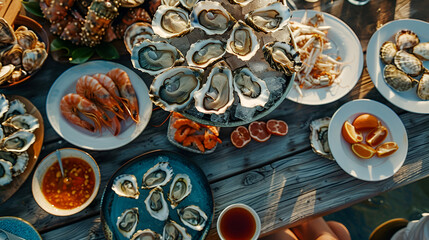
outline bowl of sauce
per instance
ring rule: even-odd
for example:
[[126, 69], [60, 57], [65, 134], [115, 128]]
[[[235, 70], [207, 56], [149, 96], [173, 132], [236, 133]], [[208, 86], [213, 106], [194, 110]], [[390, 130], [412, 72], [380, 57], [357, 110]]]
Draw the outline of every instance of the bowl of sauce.
[[220, 239], [225, 240], [254, 240], [258, 239], [260, 232], [261, 228], [261, 224], [260, 219], [256, 211], [247, 205], [239, 203], [228, 206], [224, 209], [219, 216], [217, 222], [217, 231]]
[[74, 214], [86, 208], [94, 199], [97, 195], [100, 183], [100, 173], [99, 168], [92, 156], [85, 152], [74, 148], [64, 148], [60, 150], [64, 172], [64, 176], [62, 176], [56, 154], [55, 152], [51, 153], [43, 159], [37, 168], [34, 174], [32, 184], [32, 189], [33, 197], [41, 208], [53, 215], [62, 216], [66, 216]]

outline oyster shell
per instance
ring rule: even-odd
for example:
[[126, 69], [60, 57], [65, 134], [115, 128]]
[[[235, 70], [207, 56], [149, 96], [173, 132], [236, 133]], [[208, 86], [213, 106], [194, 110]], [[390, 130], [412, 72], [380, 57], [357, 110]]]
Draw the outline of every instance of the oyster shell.
[[171, 6], [175, 7], [178, 6], [180, 2], [178, 1], [180, 0], [161, 0], [161, 5]]
[[0, 144], [3, 139], [5, 135], [2, 127], [0, 125]]
[[36, 47], [38, 40], [38, 38], [36, 34], [31, 30], [24, 26], [20, 26], [15, 30], [15, 34], [17, 41], [17, 42], [21, 47], [23, 49], [32, 49]]
[[163, 232], [163, 239], [167, 240], [188, 240], [192, 239], [190, 235], [186, 232], [186, 229], [178, 224], [172, 220], [170, 220], [164, 225]]
[[229, 2], [232, 2], [230, 3], [241, 5], [239, 6], [243, 7], [247, 5], [253, 1], [254, 0], [229, 0]]
[[191, 205], [184, 208], [180, 209], [177, 210], [179, 216], [182, 223], [191, 228], [195, 230], [200, 231], [203, 229], [205, 225], [207, 220], [207, 216], [199, 207], [194, 205]]
[[22, 65], [25, 71], [26, 71], [30, 74], [35, 71], [39, 69], [42, 66], [48, 55], [48, 54], [44, 48], [36, 48], [32, 49], [28, 49], [24, 50], [22, 58]]
[[152, 22], [152, 28], [154, 32], [158, 35], [163, 38], [171, 38], [181, 36], [187, 33], [191, 30], [191, 25], [189, 19], [188, 13], [184, 10], [180, 8], [164, 5], [160, 5], [154, 15]]
[[4, 18], [0, 18], [0, 49], [1, 49], [8, 46], [8, 45], [12, 45], [16, 43], [16, 37], [12, 28], [6, 21]]
[[23, 50], [21, 46], [17, 44], [14, 44], [12, 48], [2, 54], [1, 59], [2, 66], [3, 65], [11, 64], [17, 66], [21, 65], [22, 61], [22, 58]]
[[311, 146], [314, 152], [319, 155], [325, 158], [332, 160], [334, 160], [334, 159], [331, 152], [328, 141], [328, 129], [331, 118], [330, 117], [326, 117], [324, 118], [313, 120], [310, 124], [310, 140]]
[[139, 198], [140, 191], [139, 193], [138, 187], [137, 180], [135, 176], [130, 174], [124, 174], [117, 176], [114, 180], [112, 186], [112, 190], [119, 196], [137, 199]]
[[177, 48], [170, 44], [162, 41], [158, 42], [154, 42], [146, 40], [141, 43], [135, 46], [132, 51], [131, 58], [132, 63], [134, 67], [143, 72], [145, 72], [151, 75], [156, 75], [167, 69], [172, 67], [183, 62], [184, 58], [181, 52]]
[[0, 120], [1, 120], [3, 116], [7, 111], [8, 113], [9, 107], [9, 101], [5, 96], [4, 94], [0, 94]]
[[237, 56], [237, 57], [243, 61], [247, 61], [251, 59], [256, 53], [259, 48], [259, 41], [252, 29], [246, 25], [243, 21], [239, 20], [234, 26], [229, 39], [228, 38], [226, 51]]
[[119, 231], [124, 236], [129, 239], [133, 234], [134, 233], [139, 220], [139, 216], [138, 209], [137, 207], [129, 209], [128, 209], [123, 212], [118, 218], [117, 220], [117, 224], [116, 224]]
[[23, 130], [31, 132], [34, 132], [40, 126], [39, 121], [37, 118], [30, 114], [24, 114], [22, 115], [16, 115], [11, 117], [1, 124], [4, 126], [9, 127], [10, 127], [17, 130]]
[[195, 102], [195, 106], [198, 111], [204, 113], [209, 114], [213, 113], [217, 115], [222, 114], [232, 105], [234, 101], [233, 88], [233, 80], [232, 71], [228, 67], [219, 65], [212, 69], [208, 77], [206, 83], [202, 87], [202, 88], [195, 92], [194, 96]]
[[14, 177], [19, 175], [24, 172], [27, 167], [29, 160], [29, 156], [27, 152], [17, 153], [14, 152], [0, 151], [0, 159], [2, 159], [11, 163], [12, 165], [12, 174]]
[[148, 40], [152, 40], [154, 33], [150, 24], [149, 23], [141, 22], [136, 22], [129, 26], [126, 30], [124, 34], [124, 41], [127, 51], [131, 54], [134, 46], [142, 42], [147, 39]]
[[264, 7], [254, 10], [250, 12], [245, 15], [245, 21], [249, 26], [253, 28], [257, 31], [261, 31], [265, 33], [274, 32], [282, 28], [287, 25], [287, 23], [291, 16], [289, 7], [279, 2], [275, 2], [277, 3], [270, 4]]
[[251, 108], [258, 106], [262, 107], [268, 102], [270, 93], [268, 89], [265, 81], [259, 78], [255, 75], [247, 68], [241, 68], [234, 71], [234, 88], [238, 95], [240, 100], [240, 104], [244, 107]]
[[384, 43], [383, 44], [380, 49], [380, 58], [384, 64], [391, 64], [398, 50], [396, 44], [392, 42], [388, 41]]
[[139, 230], [132, 236], [131, 240], [161, 240], [162, 236], [159, 234], [149, 229], [144, 229], [146, 230]]
[[153, 103], [167, 111], [178, 111], [184, 108], [192, 101], [194, 93], [198, 90], [201, 84], [203, 73], [202, 69], [187, 67], [175, 67], [165, 71], [156, 77], [150, 87], [149, 95]]
[[417, 91], [417, 95], [420, 99], [425, 100], [429, 100], [429, 72], [425, 72], [421, 78], [418, 85]]
[[2, 159], [0, 159], [0, 186], [3, 186], [9, 184], [11, 181], [12, 183], [12, 164], [9, 162]]
[[9, 65], [1, 66], [0, 67], [0, 84], [2, 84], [10, 80], [13, 72], [15, 68], [15, 66], [11, 64], [7, 64]]
[[199, 1], [194, 7], [190, 15], [191, 23], [192, 27], [201, 29], [208, 35], [222, 34], [227, 31], [234, 21], [233, 17], [229, 13], [219, 2], [207, 1]]
[[295, 72], [299, 72], [301, 68], [302, 63], [298, 52], [290, 45], [284, 42], [275, 42], [266, 43], [263, 48], [263, 52], [265, 60], [269, 63], [272, 68], [278, 71], [283, 72], [288, 76], [291, 76]]
[[192, 10], [195, 5], [199, 0], [179, 0], [182, 6], [189, 10]]
[[423, 70], [424, 69], [421, 61], [415, 56], [403, 50], [399, 50], [396, 54], [394, 58], [394, 62], [397, 67], [401, 70], [407, 74], [411, 76], [417, 76], [421, 74]]
[[409, 90], [415, 86], [417, 82], [416, 80], [410, 77], [405, 73], [397, 68], [395, 65], [391, 64], [384, 66], [384, 79], [386, 83], [394, 89], [398, 91], [405, 91]]
[[429, 42], [425, 42], [423, 43], [419, 43], [418, 45], [414, 46], [413, 50], [413, 54], [417, 56], [419, 58], [423, 60], [429, 60]]
[[171, 179], [173, 175], [173, 170], [169, 164], [168, 162], [160, 162], [151, 168], [144, 174], [142, 182], [142, 188], [145, 189], [160, 187], [166, 185]]
[[149, 213], [152, 217], [161, 221], [165, 221], [168, 217], [169, 215], [169, 211], [167, 203], [164, 197], [163, 191], [161, 187], [157, 187], [153, 189], [152, 189], [149, 194], [145, 201], [146, 208]]
[[35, 141], [35, 136], [33, 133], [21, 130], [16, 132], [15, 132], [4, 139], [2, 145], [2, 149], [13, 152], [23, 152], [27, 150]]
[[25, 108], [25, 104], [20, 101], [21, 100], [16, 99], [14, 100], [13, 100], [9, 103], [9, 107], [8, 111], [4, 114], [3, 119], [7, 119], [12, 116], [17, 115], [21, 115], [26, 113], [27, 112]]
[[168, 199], [171, 203], [171, 206], [173, 210], [184, 198], [185, 198], [190, 194], [192, 190], [192, 186], [191, 181], [188, 175], [184, 174], [176, 174], [176, 175], [171, 185], [170, 184], [170, 189]]
[[200, 40], [190, 46], [190, 50], [186, 53], [186, 60], [189, 66], [204, 68], [223, 57], [226, 52], [225, 47], [225, 43], [219, 40], [211, 39], [207, 39], [203, 40]]
[[410, 30], [405, 29], [400, 31], [395, 35], [395, 40], [397, 45], [400, 50], [405, 49], [411, 48], [415, 46], [419, 43], [419, 39], [417, 35], [413, 32]]

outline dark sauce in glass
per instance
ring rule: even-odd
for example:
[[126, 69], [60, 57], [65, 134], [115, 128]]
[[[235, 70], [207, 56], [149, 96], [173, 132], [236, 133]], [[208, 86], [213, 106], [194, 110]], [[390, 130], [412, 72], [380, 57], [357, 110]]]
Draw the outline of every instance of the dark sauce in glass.
[[222, 217], [220, 221], [220, 231], [225, 239], [230, 240], [250, 240], [254, 236], [256, 229], [256, 222], [252, 214], [246, 209], [239, 207], [234, 207], [236, 208], [229, 209]]

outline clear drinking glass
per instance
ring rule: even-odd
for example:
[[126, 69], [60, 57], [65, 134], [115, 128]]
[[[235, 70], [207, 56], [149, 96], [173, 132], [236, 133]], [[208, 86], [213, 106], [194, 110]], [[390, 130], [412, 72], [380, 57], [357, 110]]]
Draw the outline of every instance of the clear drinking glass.
[[359, 6], [367, 4], [370, 0], [348, 0], [351, 4], [355, 5], [359, 5]]

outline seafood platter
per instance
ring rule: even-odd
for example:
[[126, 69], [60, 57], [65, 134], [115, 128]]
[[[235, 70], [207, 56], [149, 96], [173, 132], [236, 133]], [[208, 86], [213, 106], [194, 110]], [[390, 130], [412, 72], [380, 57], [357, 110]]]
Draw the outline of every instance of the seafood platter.
[[19, 96], [6, 96], [0, 93], [0, 121], [1, 119], [0, 131], [0, 203], [5, 201], [16, 192], [26, 179], [31, 172], [36, 163], [38, 157], [43, 143], [44, 131], [43, 120], [40, 113], [31, 102], [24, 98]]
[[243, 125], [266, 115], [278, 106], [284, 100], [301, 65], [287, 24], [290, 17], [290, 9], [279, 2], [258, 0], [233, 3], [226, 1], [206, 1], [198, 1], [194, 6], [188, 6], [181, 1], [170, 1], [173, 6], [161, 5], [154, 14], [150, 30], [146, 24], [141, 25], [141, 30], [129, 28], [124, 37], [127, 48], [130, 49], [132, 63], [135, 68], [154, 77], [149, 92], [152, 102], [167, 111], [175, 111], [198, 123], [221, 127]]
[[121, 167], [110, 179], [104, 191], [101, 206], [101, 217], [104, 234], [107, 239], [140, 239], [146, 237], [153, 239], [204, 239], [210, 228], [214, 213], [213, 196], [207, 178], [199, 167], [184, 157], [173, 152], [161, 151], [153, 151], [134, 158]]
[[429, 35], [427, 31], [429, 23], [417, 20], [409, 19], [403, 19], [390, 22], [378, 30], [371, 38], [368, 47], [367, 61], [368, 63], [368, 71], [374, 84], [382, 95], [388, 100], [400, 108], [413, 112], [420, 113], [429, 113]]
[[103, 150], [115, 148], [125, 145], [134, 139], [144, 130], [151, 116], [152, 105], [147, 94], [148, 90], [141, 78], [131, 70], [119, 64], [105, 61], [93, 61], [69, 69], [60, 76], [51, 87], [47, 99], [47, 116], [53, 127], [63, 138], [71, 143], [84, 148], [98, 150]]
[[15, 29], [4, 19], [0, 17], [0, 25], [2, 33], [2, 37], [0, 41], [0, 52], [1, 56], [0, 69], [0, 88], [12, 86], [22, 82], [28, 79], [41, 68], [48, 55], [49, 41], [46, 33], [38, 23], [28, 17], [18, 16], [14, 23]]
[[408, 137], [404, 126], [401, 120], [395, 112], [383, 104], [370, 99], [359, 99], [347, 103], [340, 107], [334, 114], [328, 126], [328, 132], [327, 136], [330, 152], [340, 167], [346, 172], [352, 176], [365, 181], [379, 181], [390, 177], [397, 172], [404, 162], [408, 151]]

